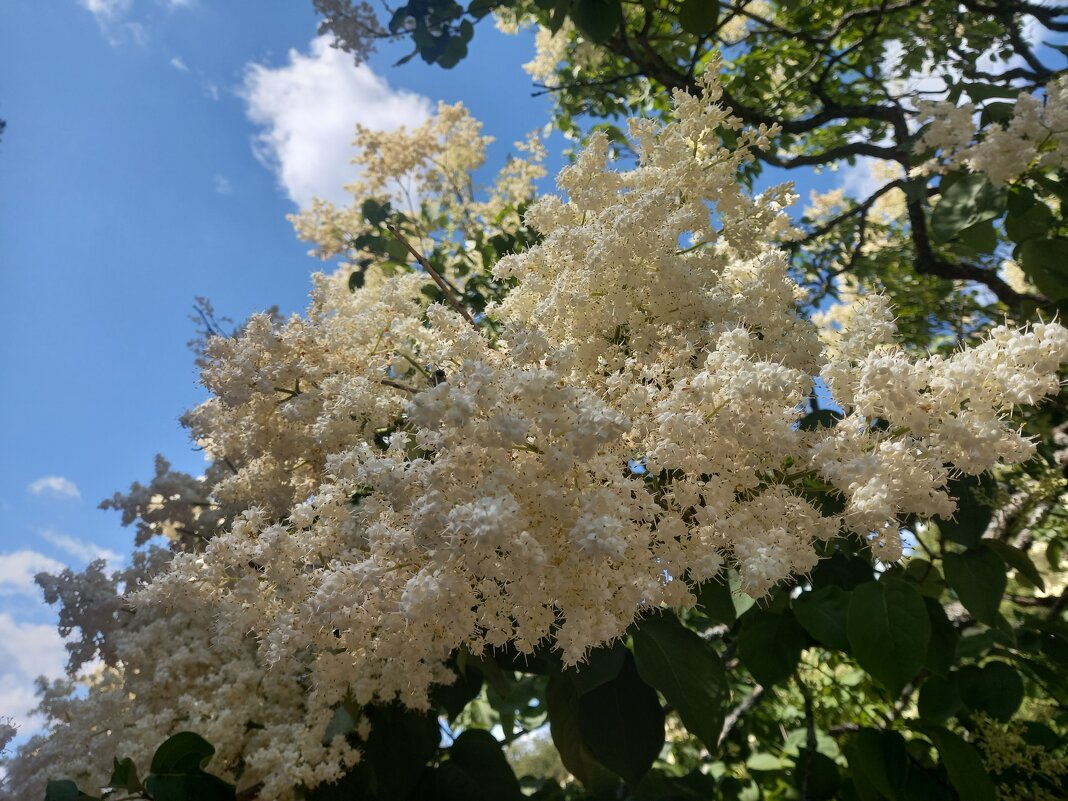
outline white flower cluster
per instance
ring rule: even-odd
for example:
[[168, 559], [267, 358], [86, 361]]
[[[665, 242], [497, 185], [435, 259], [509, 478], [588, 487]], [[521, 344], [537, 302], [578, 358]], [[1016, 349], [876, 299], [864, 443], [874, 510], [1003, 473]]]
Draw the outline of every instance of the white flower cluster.
[[[592, 647], [620, 636], [644, 607], [692, 604], [691, 586], [733, 563], [754, 596], [816, 564], [816, 543], [854, 531], [890, 560], [900, 555], [899, 516], [951, 514], [955, 505], [944, 489], [952, 469], [974, 472], [1028, 457], [1031, 444], [1001, 419], [1007, 409], [1057, 391], [1056, 369], [1068, 354], [1068, 332], [1053, 323], [1023, 332], [998, 329], [987, 343], [949, 358], [912, 361], [893, 343], [894, 325], [884, 301], [872, 297], [828, 348], [795, 308], [800, 292], [788, 276], [785, 254], [769, 245], [787, 229], [784, 188], [753, 199], [738, 185], [737, 168], [769, 132], [742, 132], [733, 152], [719, 145], [717, 128], [738, 128], [710, 82], [701, 98], [677, 91], [675, 119], [667, 125], [633, 121], [639, 165], [624, 173], [609, 168], [607, 141], [598, 136], [558, 180], [567, 197], [545, 196], [526, 215], [543, 237], [539, 245], [499, 261], [495, 274], [516, 286], [489, 314], [500, 323], [500, 337], [490, 338], [445, 306], [423, 307], [419, 291], [426, 275], [374, 280], [352, 294], [335, 279], [319, 279], [311, 312], [278, 328], [252, 324], [242, 338], [221, 344], [205, 377], [217, 396], [194, 414], [215, 458], [231, 455], [244, 467], [218, 491], [238, 482], [259, 505], [200, 554], [178, 555], [170, 572], [141, 594], [141, 605], [165, 604], [176, 594], [200, 596], [224, 629], [254, 630], [260, 638], [261, 659], [288, 674], [305, 662], [318, 698], [329, 706], [351, 693], [359, 703], [396, 698], [425, 707], [429, 685], [450, 679], [444, 660], [459, 646], [475, 653], [510, 642], [526, 652], [548, 641], [572, 664]], [[796, 422], [819, 377], [847, 412], [837, 427], [802, 432]], [[842, 494], [844, 514], [824, 514], [811, 486]]]
[[[142, 630], [118, 650], [123, 663], [154, 668], [114, 678], [119, 691], [162, 700], [148, 718], [158, 735], [181, 725], [231, 749], [219, 759], [231, 767], [240, 757], [275, 798], [335, 776], [357, 756], [340, 738], [321, 744], [337, 704], [399, 700], [426, 709], [429, 687], [454, 678], [445, 661], [460, 647], [476, 654], [511, 642], [521, 653], [549, 645], [574, 665], [593, 647], [620, 637], [644, 609], [694, 604], [693, 586], [732, 564], [754, 597], [816, 566], [820, 544], [839, 536], [861, 536], [886, 560], [900, 556], [899, 517], [949, 515], [955, 507], [945, 488], [952, 470], [974, 473], [1029, 457], [1032, 445], [1004, 419], [1010, 408], [1057, 392], [1057, 369], [1068, 357], [1068, 331], [1053, 323], [1020, 332], [998, 327], [987, 342], [948, 358], [911, 359], [894, 343], [895, 325], [883, 298], [864, 298], [827, 343], [797, 309], [801, 294], [776, 243], [789, 228], [785, 187], [752, 199], [738, 183], [738, 168], [772, 132], [740, 130], [710, 79], [700, 97], [677, 91], [672, 122], [632, 121], [638, 161], [629, 171], [611, 169], [606, 138], [598, 137], [558, 179], [566, 197], [544, 196], [526, 214], [542, 241], [497, 263], [496, 277], [514, 287], [478, 327], [447, 306], [427, 305], [425, 272], [389, 277], [371, 268], [362, 287], [350, 292], [343, 275], [317, 278], [309, 312], [281, 323], [254, 318], [237, 338], [215, 340], [203, 378], [214, 396], [188, 417], [212, 459], [236, 468], [215, 485], [213, 499], [251, 506], [200, 552], [186, 551], [134, 599]], [[845, 413], [837, 425], [803, 431], [797, 423], [822, 381]], [[737, 150], [721, 147], [719, 131], [739, 129]], [[840, 495], [841, 514], [824, 500]]]
[[1016, 179], [1033, 167], [1040, 169], [1058, 169], [1068, 165], [1068, 74], [1049, 82], [1044, 91], [1044, 98], [1038, 94], [1020, 93], [1007, 124], [991, 123], [979, 131], [975, 123], [976, 111], [974, 104], [967, 103], [959, 106], [947, 101], [923, 101], [918, 104], [919, 114], [931, 122], [917, 143], [918, 151], [935, 150], [937, 155], [920, 168], [920, 173], [963, 167], [985, 174], [993, 184], [999, 186]]

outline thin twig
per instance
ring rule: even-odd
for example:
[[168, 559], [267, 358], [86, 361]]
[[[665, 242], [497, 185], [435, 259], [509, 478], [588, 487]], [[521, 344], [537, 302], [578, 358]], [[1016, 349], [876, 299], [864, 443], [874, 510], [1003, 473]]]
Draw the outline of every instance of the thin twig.
[[478, 326], [468, 311], [460, 303], [446, 282], [430, 263], [428, 259], [415, 248], [399, 230], [395, 225], [389, 224], [387, 227], [394, 236], [420, 264], [431, 277], [455, 311], [461, 315], [475, 330], [479, 330]]
[[386, 386], [412, 394], [416, 394], [417, 390], [413, 388], [397, 382], [387, 379], [383, 379], [379, 383]]

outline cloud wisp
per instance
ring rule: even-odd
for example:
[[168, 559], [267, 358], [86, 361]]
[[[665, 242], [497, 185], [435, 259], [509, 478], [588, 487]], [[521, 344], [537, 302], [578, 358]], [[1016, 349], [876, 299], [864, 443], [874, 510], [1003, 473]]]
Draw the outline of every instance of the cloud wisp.
[[341, 188], [355, 178], [355, 168], [350, 164], [355, 123], [382, 130], [421, 124], [430, 114], [430, 101], [421, 95], [393, 88], [365, 64], [355, 65], [350, 55], [331, 47], [329, 37], [321, 36], [312, 40], [308, 54], [290, 50], [288, 63], [274, 68], [255, 63], [247, 66], [243, 91], [247, 117], [262, 130], [254, 139], [254, 151], [258, 159], [275, 173], [281, 187], [295, 204], [304, 208], [316, 197], [343, 204], [351, 199]]
[[81, 498], [81, 493], [77, 486], [70, 480], [61, 476], [46, 476], [33, 481], [27, 488], [32, 495], [39, 496], [75, 498]]
[[0, 597], [16, 595], [38, 599], [40, 591], [34, 581], [35, 574], [42, 572], [58, 572], [66, 566], [58, 561], [39, 552], [24, 549], [15, 552], [0, 553]]
[[40, 536], [61, 551], [78, 561], [87, 563], [99, 559], [103, 559], [113, 566], [123, 561], [122, 555], [110, 549], [47, 528]]

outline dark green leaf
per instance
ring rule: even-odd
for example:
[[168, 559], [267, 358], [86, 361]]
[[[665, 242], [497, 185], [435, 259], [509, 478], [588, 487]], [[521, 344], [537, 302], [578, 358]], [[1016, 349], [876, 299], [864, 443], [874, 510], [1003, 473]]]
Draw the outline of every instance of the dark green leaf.
[[743, 664], [761, 685], [770, 686], [788, 679], [795, 669], [806, 642], [806, 634], [790, 611], [779, 614], [755, 608], [743, 620], [737, 643], [738, 655]]
[[634, 658], [641, 678], [660, 692], [679, 715], [687, 729], [701, 740], [712, 754], [716, 752], [730, 695], [730, 689], [722, 661], [711, 645], [696, 634], [680, 625], [672, 612], [644, 618], [633, 633]]
[[1008, 85], [976, 82], [959, 84], [959, 88], [963, 90], [974, 104], [993, 98], [1009, 98], [1015, 100], [1020, 93], [1018, 89]]
[[642, 680], [628, 651], [622, 668], [616, 677], [578, 698], [579, 727], [583, 742], [598, 761], [622, 778], [630, 786], [636, 786], [658, 756], [664, 742], [664, 713], [655, 690]]
[[571, 18], [577, 28], [591, 43], [598, 44], [604, 42], [617, 30], [622, 21], [622, 12], [620, 0], [575, 0], [574, 4], [571, 9]]
[[1029, 240], [1048, 237], [1055, 223], [1053, 215], [1048, 206], [1041, 202], [1037, 201], [1027, 208], [1014, 213], [1011, 205], [1004, 224], [1006, 233], [1017, 243], [1021, 244]]
[[111, 788], [125, 789], [130, 792], [136, 792], [142, 790], [142, 784], [132, 759], [127, 757], [120, 761], [116, 757], [113, 761], [113, 770], [107, 786]]
[[848, 652], [849, 644], [846, 625], [850, 593], [837, 586], [829, 585], [816, 590], [803, 593], [792, 602], [792, 610], [799, 623], [814, 639], [833, 649]]
[[919, 713], [922, 718], [933, 721], [941, 721], [952, 717], [961, 708], [962, 702], [955, 678], [943, 678], [936, 675], [928, 678], [922, 686], [919, 693], [918, 704]]
[[361, 204], [361, 215], [372, 225], [378, 225], [388, 219], [391, 210], [389, 201], [382, 203], [372, 198], [368, 198]]
[[834, 427], [843, 417], [842, 413], [829, 409], [819, 409], [819, 410], [811, 412], [802, 417], [798, 425], [800, 430], [808, 431], [812, 431], [824, 428]]
[[236, 794], [234, 786], [213, 775], [200, 771], [189, 773], [159, 774], [152, 773], [145, 779], [145, 787], [155, 801], [234, 801]]
[[931, 216], [932, 235], [935, 241], [941, 243], [948, 242], [966, 229], [983, 221], [995, 219], [1004, 213], [1006, 193], [994, 187], [984, 175], [977, 173], [969, 173], [954, 181], [943, 193]]
[[573, 683], [577, 693], [581, 696], [614, 679], [619, 675], [627, 655], [627, 650], [621, 641], [617, 641], [608, 647], [603, 646], [591, 650], [586, 662], [571, 668], [566, 671]]
[[1068, 240], [1059, 238], [1035, 238], [1024, 242], [1019, 249], [1020, 266], [1042, 293], [1053, 300], [1062, 300], [1068, 298]]
[[450, 720], [460, 713], [469, 702], [478, 696], [483, 684], [483, 676], [477, 666], [465, 665], [465, 669], [455, 668], [457, 675], [456, 681], [450, 685], [438, 685], [433, 688], [431, 694], [431, 701], [432, 705], [444, 711], [446, 715]]
[[698, 601], [697, 608], [714, 623], [730, 626], [736, 621], [737, 615], [731, 589], [726, 576], [722, 574], [718, 577], [708, 580], [699, 585], [696, 591]]
[[938, 750], [939, 755], [953, 785], [957, 790], [962, 801], [995, 801], [996, 797], [995, 789], [986, 771], [981, 758], [977, 751], [959, 736], [941, 727], [933, 726], [925, 726], [922, 730], [929, 736]]
[[158, 774], [192, 773], [206, 766], [215, 752], [215, 748], [200, 736], [192, 732], [179, 732], [169, 738], [160, 745], [153, 756], [151, 764], [151, 773]]
[[924, 602], [927, 611], [931, 629], [931, 635], [924, 664], [931, 672], [941, 676], [947, 676], [955, 660], [960, 636], [946, 614], [944, 607], [933, 598], [925, 597]]
[[833, 555], [820, 561], [812, 572], [812, 586], [822, 586], [831, 584], [850, 590], [859, 585], [872, 580], [874, 573], [871, 564], [861, 557], [836, 551]]
[[1027, 553], [1006, 542], [992, 539], [983, 539], [982, 544], [1000, 557], [1005, 563], [1013, 568], [1033, 586], [1041, 590], [1045, 589], [1044, 581], [1036, 566]]
[[519, 783], [501, 748], [500, 743], [487, 731], [476, 729], [470, 729], [460, 734], [448, 750], [449, 763], [464, 770], [472, 779], [479, 791], [477, 797], [486, 801], [518, 801], [523, 798]]
[[926, 597], [937, 599], [945, 589], [946, 585], [938, 568], [929, 561], [921, 558], [914, 557], [909, 560], [905, 570], [906, 575], [916, 586], [920, 593]]
[[969, 547], [978, 544], [992, 517], [992, 511], [979, 495], [985, 491], [990, 480], [969, 476], [965, 476], [949, 483], [947, 490], [950, 495], [957, 499], [957, 508], [952, 520], [936, 519], [940, 532], [945, 538]]
[[45, 801], [78, 801], [89, 797], [80, 792], [75, 782], [68, 780], [52, 780], [47, 783], [45, 797]]
[[614, 787], [618, 782], [614, 775], [597, 760], [583, 741], [579, 723], [578, 694], [571, 679], [562, 673], [555, 672], [550, 674], [546, 695], [549, 717], [551, 738], [565, 767], [591, 794]]
[[863, 785], [868, 785], [884, 798], [894, 801], [899, 798], [898, 792], [904, 782], [908, 768], [908, 760], [904, 738], [898, 732], [861, 729], [846, 744], [844, 749], [854, 781], [860, 790]]
[[710, 33], [717, 27], [719, 14], [719, 2], [715, 0], [683, 0], [679, 10], [679, 26], [686, 32], [698, 36], [703, 36]]
[[437, 755], [441, 737], [436, 715], [421, 713], [394, 704], [387, 707], [367, 707], [364, 711], [371, 725], [371, 732], [366, 742], [361, 745], [362, 757], [356, 767], [339, 782], [333, 785], [321, 785], [310, 795], [311, 801], [331, 801], [353, 797], [371, 797], [381, 801], [405, 801], [419, 781], [425, 765]]
[[813, 801], [823, 801], [834, 798], [840, 783], [840, 776], [836, 763], [823, 753], [800, 748], [794, 772], [794, 784], [803, 798]]
[[924, 599], [911, 585], [901, 581], [864, 583], [853, 590], [848, 612], [847, 630], [852, 652], [860, 666], [890, 690], [893, 696], [897, 697], [924, 664], [931, 635], [931, 628]]
[[962, 553], [946, 553], [944, 560], [944, 569], [947, 583], [968, 611], [979, 621], [991, 626], [995, 625], [998, 609], [1007, 584], [1005, 565], [997, 555], [985, 547], [973, 547]]
[[968, 227], [958, 233], [954, 242], [954, 251], [968, 255], [977, 254], [992, 254], [999, 242], [999, 236], [991, 220], [984, 220]]
[[1022, 702], [1024, 695], [1024, 687], [1022, 679], [1017, 671], [1005, 662], [991, 660], [980, 668], [973, 665], [967, 666], [958, 671], [956, 677], [961, 699], [966, 707], [974, 711], [982, 711], [1001, 721], [1008, 721], [1015, 713]]

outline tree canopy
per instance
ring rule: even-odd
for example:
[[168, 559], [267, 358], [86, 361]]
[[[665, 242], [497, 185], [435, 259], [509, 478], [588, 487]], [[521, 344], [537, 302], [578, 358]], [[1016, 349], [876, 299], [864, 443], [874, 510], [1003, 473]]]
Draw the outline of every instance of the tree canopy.
[[[358, 178], [346, 208], [319, 201], [292, 218], [298, 235], [339, 266], [315, 278], [308, 312], [285, 319], [267, 312], [225, 332], [205, 306], [198, 364], [211, 397], [184, 420], [214, 462], [201, 478], [176, 473], [159, 457], [154, 478], [104, 502], [138, 530], [130, 568], [110, 575], [102, 565], [37, 578], [71, 640], [69, 680], [40, 688], [49, 728], [4, 763], [11, 798], [292, 799], [857, 799], [1058, 799], [1068, 794], [1068, 582], [1060, 556], [1068, 539], [1068, 408], [1060, 386], [1068, 334], [1055, 320], [1068, 296], [1068, 76], [1063, 69], [1068, 10], [1027, 2], [592, 0], [415, 0], [381, 19], [367, 3], [315, 0], [325, 30], [360, 60], [381, 40], [408, 40], [414, 56], [448, 69], [477, 45], [477, 25], [536, 26], [538, 52], [527, 71], [554, 100], [554, 125], [577, 143], [553, 195], [538, 193], [545, 145], [532, 136], [486, 188], [473, 184], [487, 141], [465, 107], [443, 105], [424, 126], [387, 133], [356, 129]], [[800, 212], [790, 178], [850, 168], [857, 186], [814, 192]]]

